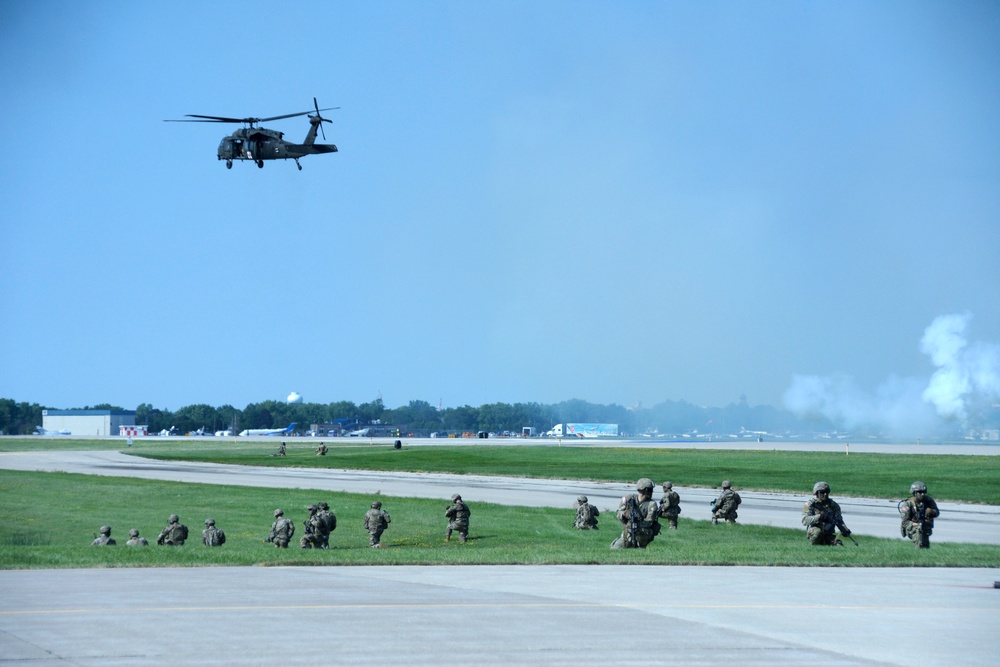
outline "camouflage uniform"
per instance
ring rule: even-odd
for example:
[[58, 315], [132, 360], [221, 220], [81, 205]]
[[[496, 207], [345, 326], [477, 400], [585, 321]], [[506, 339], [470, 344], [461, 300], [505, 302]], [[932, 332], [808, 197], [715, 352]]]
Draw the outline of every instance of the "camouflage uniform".
[[711, 502], [711, 506], [713, 510], [712, 519], [712, 523], [715, 524], [721, 519], [730, 524], [735, 524], [738, 517], [737, 509], [741, 502], [741, 498], [738, 493], [731, 489], [731, 483], [727, 480], [722, 483], [723, 492], [716, 499]]
[[329, 548], [329, 536], [336, 528], [337, 521], [334, 513], [330, 511], [329, 506], [325, 501], [317, 503], [318, 508], [317, 517], [319, 521], [319, 527], [321, 531], [319, 536], [320, 540], [319, 547], [325, 549]]
[[638, 494], [634, 494], [624, 497], [616, 513], [617, 518], [623, 525], [623, 532], [611, 545], [612, 549], [627, 548], [646, 548], [660, 532], [661, 527], [658, 520], [659, 514], [658, 504], [652, 499], [653, 481], [647, 478], [641, 478], [637, 484]]
[[157, 540], [158, 545], [180, 546], [183, 545], [188, 536], [188, 531], [187, 527], [179, 522], [179, 517], [174, 514], [169, 517], [169, 523], [161, 532]]
[[318, 506], [310, 504], [307, 508], [309, 516], [304, 523], [305, 533], [300, 540], [300, 548], [322, 548], [323, 539], [322, 534], [324, 527], [322, 521], [318, 516]]
[[459, 541], [463, 543], [467, 541], [469, 526], [469, 519], [471, 512], [458, 493], [452, 496], [452, 505], [446, 509], [445, 515], [449, 520], [446, 533], [446, 541], [450, 541], [450, 538], [453, 531], [458, 531], [459, 535]]
[[317, 449], [317, 455], [324, 456], [328, 453], [328, 447], [324, 444], [326, 443], [321, 443], [321, 444]]
[[91, 546], [107, 546], [116, 545], [116, 541], [110, 537], [111, 530], [110, 526], [104, 525], [99, 530], [100, 536], [94, 539]]
[[667, 518], [669, 527], [676, 530], [678, 527], [678, 517], [681, 512], [679, 494], [672, 489], [672, 483], [668, 481], [662, 484], [664, 495], [660, 502], [659, 509], [660, 516]]
[[830, 486], [824, 482], [817, 482], [814, 486], [814, 497], [805, 503], [802, 510], [802, 522], [807, 528], [807, 538], [812, 545], [833, 545], [840, 546], [844, 543], [838, 538], [835, 531], [839, 528], [843, 536], [850, 536], [851, 532], [844, 523], [839, 504], [829, 498]]
[[203, 531], [202, 540], [204, 545], [212, 547], [221, 546], [226, 543], [226, 537], [224, 531], [216, 528], [214, 519], [210, 518], [205, 521], [206, 528]]
[[148, 541], [144, 538], [139, 535], [139, 531], [134, 528], [129, 530], [130, 539], [126, 542], [126, 546], [148, 546]]
[[373, 548], [380, 548], [380, 537], [391, 521], [391, 517], [386, 511], [382, 510], [380, 501], [374, 501], [371, 505], [371, 509], [366, 512], [364, 519], [364, 527], [369, 531], [370, 539], [370, 546]]
[[598, 529], [598, 517], [600, 513], [596, 506], [589, 504], [587, 496], [579, 496], [576, 503], [577, 509], [574, 527], [581, 530], [585, 530]]
[[281, 509], [275, 509], [274, 514], [275, 520], [271, 527], [270, 533], [267, 541], [274, 544], [275, 548], [287, 548], [290, 541], [295, 531], [294, 523], [290, 520], [285, 518]]
[[931, 497], [926, 495], [927, 486], [919, 481], [913, 483], [910, 488], [911, 496], [900, 503], [899, 508], [901, 515], [901, 537], [908, 537], [914, 544], [916, 548], [929, 548], [929, 538], [932, 533], [934, 518], [940, 514], [935, 501]]

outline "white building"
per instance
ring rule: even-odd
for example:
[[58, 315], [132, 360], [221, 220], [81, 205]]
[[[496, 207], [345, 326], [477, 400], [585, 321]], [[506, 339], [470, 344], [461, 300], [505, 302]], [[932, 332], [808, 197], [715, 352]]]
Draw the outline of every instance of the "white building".
[[121, 426], [135, 426], [135, 411], [125, 410], [58, 410], [48, 409], [42, 411], [43, 428], [50, 431], [66, 431], [75, 436], [100, 436], [119, 435]]

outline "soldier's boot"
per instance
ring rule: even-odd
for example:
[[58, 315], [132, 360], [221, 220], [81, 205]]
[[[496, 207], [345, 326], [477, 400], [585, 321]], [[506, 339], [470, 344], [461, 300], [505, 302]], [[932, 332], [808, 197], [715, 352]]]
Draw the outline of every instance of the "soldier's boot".
[[678, 521], [675, 519], [668, 519], [669, 527], [671, 529], [677, 530], [678, 528]]
[[459, 532], [459, 542], [464, 544], [467, 540], [467, 534]]
[[735, 525], [736, 523], [736, 521], [732, 519], [728, 519], [727, 518], [726, 523], [730, 525]]
[[448, 529], [446, 533], [445, 541], [448, 542], [450, 542], [452, 531], [451, 529]]
[[711, 523], [714, 525], [718, 524], [718, 518], [714, 516], [713, 516], [711, 520]]

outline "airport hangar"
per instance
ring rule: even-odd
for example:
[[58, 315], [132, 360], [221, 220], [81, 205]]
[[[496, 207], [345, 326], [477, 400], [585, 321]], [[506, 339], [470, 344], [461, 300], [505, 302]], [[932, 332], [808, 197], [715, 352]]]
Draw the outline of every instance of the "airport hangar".
[[121, 435], [121, 426], [135, 426], [136, 411], [126, 410], [61, 410], [47, 409], [42, 411], [43, 428], [49, 431], [68, 431], [71, 435], [82, 436], [98, 436]]

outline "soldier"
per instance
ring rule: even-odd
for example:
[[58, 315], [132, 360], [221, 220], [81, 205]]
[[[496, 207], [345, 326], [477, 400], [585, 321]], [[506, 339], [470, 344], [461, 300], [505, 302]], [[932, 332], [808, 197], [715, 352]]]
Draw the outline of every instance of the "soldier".
[[471, 512], [458, 493], [452, 496], [452, 505], [446, 509], [445, 515], [449, 520], [446, 533], [446, 541], [450, 541], [451, 536], [453, 531], [458, 531], [459, 535], [459, 541], [463, 543], [467, 541], [469, 525], [469, 519]]
[[381, 509], [382, 505], [380, 501], [374, 501], [371, 505], [371, 509], [366, 512], [364, 519], [364, 527], [369, 531], [370, 539], [370, 546], [373, 548], [380, 548], [380, 537], [391, 521], [390, 515], [385, 511]]
[[321, 443], [319, 447], [317, 449], [317, 455], [321, 456], [325, 456], [328, 451], [328, 447], [324, 444], [326, 443]]
[[271, 456], [286, 457], [286, 442], [281, 442], [277, 452]]
[[930, 496], [926, 495], [927, 487], [923, 482], [915, 481], [910, 487], [911, 496], [900, 503], [899, 508], [901, 515], [901, 535], [912, 540], [916, 548], [929, 548], [929, 538], [932, 533], [934, 518], [940, 514], [936, 503]]
[[186, 526], [180, 523], [178, 515], [172, 513], [168, 520], [168, 524], [161, 532], [157, 540], [157, 545], [182, 546], [188, 536], [188, 530]]
[[100, 536], [95, 538], [91, 544], [94, 546], [109, 546], [116, 545], [116, 541], [110, 536], [111, 532], [111, 527], [107, 525], [102, 525], [99, 530]]
[[144, 538], [139, 535], [139, 530], [134, 528], [129, 531], [130, 539], [126, 542], [126, 546], [148, 546], [148, 541]]
[[209, 518], [204, 521], [206, 527], [203, 531], [202, 541], [205, 546], [215, 547], [224, 545], [227, 539], [223, 530], [217, 529], [213, 518]]
[[264, 542], [273, 543], [276, 548], [287, 548], [290, 541], [295, 531], [294, 524], [291, 520], [285, 518], [281, 509], [275, 509], [274, 514], [275, 520], [271, 527], [269, 536]]
[[336, 529], [336, 516], [330, 511], [329, 506], [325, 501], [317, 503], [318, 508], [317, 516], [321, 530], [320, 537], [320, 548], [329, 549], [329, 539], [330, 533]]
[[576, 503], [577, 510], [574, 525], [575, 528], [582, 530], [598, 529], [598, 517], [600, 513], [596, 506], [589, 504], [587, 496], [579, 496]]
[[681, 512], [679, 494], [672, 489], [672, 483], [669, 481], [665, 481], [662, 486], [664, 495], [660, 502], [659, 509], [659, 513], [661, 517], [667, 517], [669, 528], [674, 529], [678, 529], [678, 517]]
[[814, 545], [829, 545], [842, 546], [843, 542], [836, 536], [836, 531], [839, 527], [842, 536], [849, 537], [851, 532], [844, 523], [839, 504], [829, 498], [830, 486], [825, 482], [817, 482], [813, 487], [814, 497], [804, 504], [802, 512], [802, 522], [807, 528], [807, 536], [810, 543]]
[[321, 548], [322, 540], [321, 536], [323, 528], [321, 521], [317, 516], [319, 507], [316, 505], [310, 505], [306, 508], [309, 513], [308, 517], [304, 522], [305, 533], [300, 540], [300, 548]]
[[660, 531], [658, 504], [652, 500], [652, 496], [654, 485], [651, 479], [643, 478], [637, 481], [637, 489], [638, 493], [623, 497], [616, 514], [617, 518], [623, 525], [623, 532], [611, 545], [612, 549], [627, 548], [646, 548]]
[[728, 479], [722, 482], [722, 491], [718, 498], [710, 502], [713, 511], [712, 518], [712, 523], [716, 525], [721, 518], [727, 523], [735, 524], [738, 516], [737, 509], [741, 502], [741, 498], [738, 493], [731, 489], [731, 483]]

